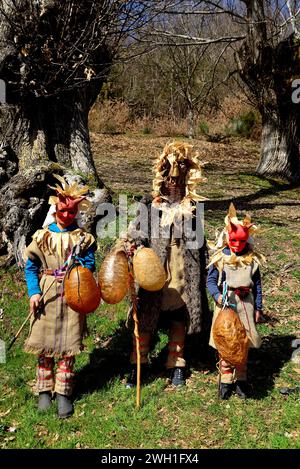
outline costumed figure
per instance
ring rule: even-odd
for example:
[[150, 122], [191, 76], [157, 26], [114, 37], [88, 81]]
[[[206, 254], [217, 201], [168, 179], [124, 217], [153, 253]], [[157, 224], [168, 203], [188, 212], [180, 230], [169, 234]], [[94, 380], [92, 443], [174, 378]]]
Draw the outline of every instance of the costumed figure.
[[[137, 295], [137, 309], [139, 325], [139, 349], [142, 367], [142, 380], [146, 373], [151, 339], [161, 324], [169, 329], [168, 355], [166, 367], [170, 372], [170, 379], [174, 386], [185, 385], [185, 366], [184, 349], [186, 334], [194, 334], [209, 330], [210, 324], [208, 305], [205, 287], [205, 260], [206, 248], [204, 244], [203, 226], [199, 227], [200, 216], [196, 210], [197, 201], [206, 200], [196, 193], [197, 185], [205, 181], [202, 171], [203, 164], [198, 161], [198, 155], [194, 152], [192, 146], [183, 142], [174, 142], [166, 145], [162, 153], [156, 161], [152, 197], [144, 197], [140, 203], [147, 213], [146, 229], [141, 220], [141, 211], [131, 224], [127, 236], [131, 247], [139, 249], [150, 248], [157, 254], [165, 271], [166, 279], [164, 286], [157, 291], [148, 291], [140, 286]], [[136, 386], [136, 363], [137, 359], [136, 338], [130, 358], [132, 369], [126, 387]], [[153, 229], [153, 224], [157, 223], [157, 230]], [[155, 276], [155, 272], [149, 272], [149, 276]], [[127, 324], [131, 324], [130, 312]], [[147, 267], [151, 269], [150, 263]]]
[[[38, 355], [37, 374], [37, 389], [39, 393], [38, 409], [43, 411], [50, 407], [51, 403], [52, 392], [56, 393], [59, 418], [69, 417], [73, 412], [73, 406], [71, 401], [74, 379], [74, 369], [75, 355], [80, 353], [83, 348], [82, 340], [86, 324], [85, 315], [75, 311], [67, 303], [64, 291], [68, 270], [76, 252], [76, 260], [92, 276], [91, 272], [95, 270], [95, 262], [94, 253], [96, 246], [93, 236], [78, 226], [76, 218], [80, 211], [86, 211], [90, 204], [84, 195], [88, 192], [88, 187], [78, 187], [77, 182], [69, 186], [61, 176], [54, 176], [61, 182], [62, 186], [56, 185], [56, 196], [51, 196], [49, 200], [51, 206], [42, 228], [35, 232], [31, 243], [26, 249], [25, 254], [27, 258], [25, 273], [32, 314], [29, 336], [25, 344], [25, 351]], [[55, 357], [57, 361], [57, 369], [54, 373]]]
[[[249, 395], [249, 387], [247, 383], [247, 361], [248, 347], [259, 348], [261, 344], [261, 339], [256, 329], [256, 324], [262, 314], [262, 296], [261, 277], [259, 267], [265, 260], [263, 255], [254, 250], [252, 235], [259, 229], [251, 221], [250, 217], [246, 215], [243, 221], [238, 220], [235, 207], [231, 202], [228, 213], [225, 219], [225, 227], [219, 236], [216, 246], [211, 246], [215, 251], [210, 261], [207, 280], [207, 287], [215, 302], [215, 308], [209, 344], [219, 351], [219, 395], [221, 399], [228, 399], [234, 390], [239, 398], [246, 399]], [[219, 335], [219, 327], [222, 327]], [[237, 357], [241, 353], [242, 358]]]

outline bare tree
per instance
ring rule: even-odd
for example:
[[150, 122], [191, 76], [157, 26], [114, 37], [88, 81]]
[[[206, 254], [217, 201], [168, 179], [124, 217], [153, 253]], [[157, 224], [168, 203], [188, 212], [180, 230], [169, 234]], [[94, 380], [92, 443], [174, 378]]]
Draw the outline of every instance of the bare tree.
[[281, 176], [294, 183], [300, 183], [300, 156], [299, 152], [300, 134], [300, 104], [292, 102], [293, 81], [300, 73], [300, 37], [299, 33], [300, 1], [289, 2], [248, 0], [243, 2], [247, 8], [245, 16], [247, 31], [247, 37], [237, 55], [237, 59], [241, 76], [253, 94], [258, 108], [262, 116], [262, 126], [261, 157], [257, 170], [258, 174], [265, 176]]
[[[165, 60], [156, 64], [162, 75], [173, 83], [173, 87], [181, 101], [184, 105], [188, 123], [188, 133], [190, 138], [194, 138], [195, 134], [195, 121], [207, 101], [216, 88], [229, 77], [228, 67], [221, 67], [227, 57], [227, 50], [231, 42], [229, 41], [204, 44], [192, 43], [190, 37], [199, 37], [199, 34], [204, 32], [209, 36], [217, 35], [217, 31], [220, 31], [220, 22], [218, 17], [213, 18], [214, 21], [206, 21], [205, 15], [199, 18], [183, 15], [175, 14], [175, 21], [168, 22], [168, 32], [162, 35], [161, 39], [161, 45], [165, 52]], [[231, 37], [228, 25], [222, 25], [222, 30], [227, 37]]]
[[[124, 99], [132, 108], [135, 116], [147, 115], [153, 117], [167, 116], [175, 120], [179, 118], [187, 118], [189, 137], [195, 136], [195, 130], [196, 119], [203, 110], [204, 106], [217, 106], [217, 102], [221, 95], [220, 84], [227, 82], [230, 76], [236, 73], [231, 46], [232, 41], [237, 41], [232, 36], [235, 28], [238, 39], [241, 37], [239, 28], [229, 17], [225, 24], [220, 15], [205, 15], [185, 14], [173, 8], [185, 2], [177, 2], [171, 1], [166, 7], [166, 2], [154, 2], [153, 10], [157, 12], [157, 16], [153, 16], [151, 24], [147, 24], [147, 28], [142, 28], [135, 37], [135, 45], [136, 57], [125, 64], [115, 67], [114, 72], [110, 77], [112, 96]], [[215, 42], [211, 43], [201, 40], [200, 36], [216, 37]], [[218, 38], [222, 32], [222, 39]]]
[[175, 32], [167, 26], [153, 29], [152, 38], [159, 46], [166, 38], [171, 42], [173, 47], [200, 45], [210, 47], [214, 44], [228, 44], [234, 55], [237, 69], [242, 79], [251, 92], [253, 101], [261, 113], [263, 129], [261, 147], [261, 158], [256, 172], [263, 176], [279, 176], [296, 183], [300, 183], [300, 157], [299, 153], [300, 133], [300, 104], [292, 101], [293, 82], [300, 74], [299, 52], [300, 48], [300, 0], [219, 0], [207, 1], [175, 1], [166, 5], [162, 2], [155, 2], [155, 8], [168, 16], [183, 16], [196, 18], [200, 25], [203, 20], [210, 22], [217, 17], [222, 18], [224, 24], [231, 22], [232, 30], [230, 34], [223, 34], [224, 29], [208, 34], [209, 29], [202, 28], [202, 34], [187, 34], [185, 30]]
[[[96, 173], [91, 152], [88, 127], [88, 113], [97, 96], [108, 73], [113, 59], [117, 56], [124, 41], [128, 43], [135, 30], [147, 20], [147, 2], [113, 0], [64, 0], [0, 0], [0, 77], [6, 84], [6, 103], [0, 105], [0, 254], [8, 253], [18, 255], [32, 232], [38, 226], [47, 209], [47, 184], [51, 179], [51, 174], [58, 171], [78, 173], [95, 186], [104, 188]], [[103, 196], [108, 196], [104, 189]]]

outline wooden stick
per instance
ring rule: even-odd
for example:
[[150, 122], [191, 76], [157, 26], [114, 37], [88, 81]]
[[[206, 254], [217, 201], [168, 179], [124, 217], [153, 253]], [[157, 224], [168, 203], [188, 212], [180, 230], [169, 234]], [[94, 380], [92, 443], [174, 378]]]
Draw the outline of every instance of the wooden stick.
[[33, 313], [33, 311], [31, 311], [25, 320], [22, 325], [13, 338], [10, 343], [8, 347], [8, 351], [9, 351], [15, 342], [25, 326], [27, 322], [31, 317]]
[[138, 325], [139, 325], [137, 313], [137, 299], [134, 282], [134, 277], [132, 272], [130, 272], [130, 281], [131, 297], [133, 309], [132, 314], [134, 322], [134, 332], [136, 344], [137, 362], [137, 384], [136, 405], [138, 409], [140, 407], [141, 397], [141, 365], [140, 348], [139, 333], [139, 329]]
[[[17, 339], [28, 321], [34, 313], [34, 311], [31, 311], [23, 323], [20, 328], [15, 335], [11, 341], [8, 347], [8, 351], [9, 351]], [[55, 277], [53, 281], [46, 290], [41, 297], [39, 301], [41, 302], [43, 299], [45, 295], [50, 289], [56, 280], [56, 278]]]

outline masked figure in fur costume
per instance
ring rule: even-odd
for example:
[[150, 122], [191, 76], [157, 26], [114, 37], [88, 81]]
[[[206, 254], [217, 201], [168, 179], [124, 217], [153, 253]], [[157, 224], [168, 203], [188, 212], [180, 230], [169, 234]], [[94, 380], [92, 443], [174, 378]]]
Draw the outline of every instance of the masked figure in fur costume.
[[[264, 256], [254, 251], [252, 234], [257, 231], [257, 227], [251, 223], [250, 217], [246, 216], [242, 222], [237, 219], [235, 207], [231, 204], [225, 220], [225, 227], [218, 239], [217, 245], [212, 247], [216, 251], [210, 260], [207, 282], [208, 290], [216, 302], [213, 323], [223, 307], [222, 285], [226, 286], [228, 293], [228, 302], [237, 313], [245, 328], [248, 339], [249, 347], [260, 348], [261, 340], [255, 325], [259, 320], [262, 313], [262, 294], [261, 279], [259, 267], [265, 260]], [[235, 368], [220, 357], [220, 399], [228, 399], [234, 390], [240, 398], [245, 399], [249, 393], [247, 382], [247, 363], [239, 368]], [[210, 345], [216, 349], [213, 336], [211, 332]]]
[[[209, 321], [209, 314], [205, 286], [205, 253], [204, 238], [200, 239], [203, 234], [203, 227], [198, 224], [200, 216], [196, 210], [196, 201], [205, 200], [195, 192], [198, 184], [205, 181], [202, 172], [202, 166], [199, 162], [196, 154], [192, 151], [192, 146], [182, 142], [174, 142], [166, 146], [155, 164], [155, 177], [153, 183], [153, 198], [144, 197], [141, 202], [147, 213], [146, 231], [142, 228], [138, 217], [132, 224], [129, 230], [128, 238], [138, 246], [140, 244], [146, 247], [151, 247], [156, 253], [165, 269], [167, 277], [165, 286], [159, 292], [150, 292], [140, 288], [138, 292], [138, 307], [142, 379], [148, 362], [148, 356], [151, 338], [161, 324], [169, 329], [168, 356], [166, 366], [170, 371], [170, 377], [173, 385], [178, 386], [185, 384], [185, 370], [184, 347], [186, 334], [194, 334], [202, 332]], [[136, 349], [135, 340], [131, 357], [132, 371], [127, 384], [128, 388], [136, 384]], [[158, 220], [156, 234], [152, 231], [154, 219]], [[136, 235], [135, 228], [141, 229], [142, 234]], [[190, 230], [182, 228], [188, 226], [190, 221]]]
[[[63, 278], [71, 258], [72, 248], [80, 242], [80, 260], [84, 266], [93, 271], [95, 267], [94, 253], [95, 249], [95, 241], [92, 235], [79, 228], [76, 219], [79, 210], [84, 211], [88, 208], [89, 204], [84, 195], [89, 191], [87, 187], [79, 188], [76, 182], [69, 186], [62, 177], [56, 176], [63, 186], [56, 185], [55, 190], [58, 195], [50, 197], [49, 202], [51, 206], [42, 229], [38, 230], [33, 236], [33, 240], [24, 253], [28, 259], [25, 268], [26, 279], [30, 301], [30, 310], [34, 312], [29, 336], [25, 344], [25, 351], [36, 354], [38, 358], [37, 373], [37, 389], [39, 393], [39, 401], [38, 408], [43, 411], [50, 407], [52, 391], [56, 393], [58, 405], [58, 414], [60, 418], [69, 417], [73, 412], [73, 406], [70, 399], [73, 390], [75, 356], [83, 349], [82, 340], [85, 327], [85, 316], [74, 311], [66, 304], [63, 294]], [[57, 358], [57, 369], [54, 375], [54, 358]], [[41, 296], [45, 291], [44, 301], [40, 304]], [[43, 275], [39, 281], [39, 272]]]

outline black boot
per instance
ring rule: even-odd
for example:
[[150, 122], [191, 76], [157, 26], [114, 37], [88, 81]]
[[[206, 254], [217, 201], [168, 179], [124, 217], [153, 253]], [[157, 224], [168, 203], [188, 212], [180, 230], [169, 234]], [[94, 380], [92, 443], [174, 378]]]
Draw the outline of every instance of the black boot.
[[71, 401], [69, 396], [62, 395], [57, 393], [56, 398], [57, 398], [58, 410], [58, 414], [59, 418], [67, 418], [71, 416], [73, 414], [74, 410], [73, 405]]
[[[132, 388], [136, 386], [137, 384], [137, 367], [135, 364], [131, 366], [131, 370], [128, 378], [125, 384], [126, 388]], [[149, 365], [147, 364], [141, 364], [141, 384], [144, 384], [149, 374]]]
[[231, 383], [223, 383], [221, 382], [219, 386], [219, 395], [220, 399], [224, 400], [228, 400], [231, 396], [234, 388], [234, 385]]
[[175, 368], [171, 369], [171, 384], [174, 386], [184, 386], [185, 384], [185, 368], [183, 367], [173, 367]]
[[41, 411], [45, 411], [51, 407], [51, 392], [49, 391], [44, 391], [46, 392], [41, 392], [39, 393], [38, 406], [38, 410]]
[[248, 398], [249, 396], [250, 398], [250, 389], [248, 384], [247, 381], [239, 381], [237, 380], [235, 384], [235, 391], [238, 397], [243, 400]]

